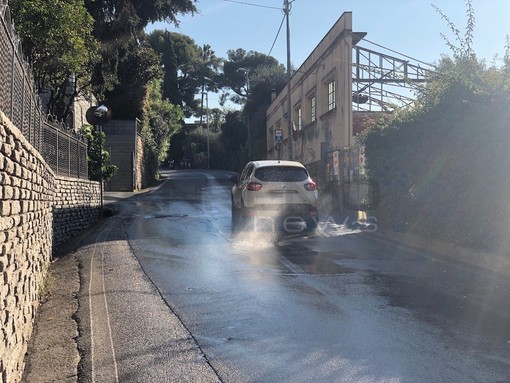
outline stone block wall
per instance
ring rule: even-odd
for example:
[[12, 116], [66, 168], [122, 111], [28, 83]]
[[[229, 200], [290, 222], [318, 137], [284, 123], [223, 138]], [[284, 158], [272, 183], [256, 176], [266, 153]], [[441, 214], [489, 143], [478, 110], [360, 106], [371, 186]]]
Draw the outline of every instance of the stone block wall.
[[23, 368], [23, 359], [32, 330], [32, 325], [38, 304], [40, 291], [51, 257], [52, 247], [52, 226], [53, 222], [52, 209], [55, 192], [55, 181], [52, 171], [42, 158], [23, 137], [20, 131], [11, 124], [4, 115], [0, 113], [0, 191], [1, 195], [0, 206], [0, 321], [0, 363], [1, 383], [19, 381]]
[[54, 247], [95, 223], [99, 217], [101, 204], [100, 193], [101, 193], [99, 182], [72, 178], [56, 177], [56, 189], [55, 202], [53, 206], [53, 225]]
[[41, 156], [24, 137], [19, 129], [14, 126], [0, 110], [0, 383], [20, 382], [23, 373], [25, 356], [41, 294], [47, 274], [54, 246], [93, 222], [99, 211], [99, 184], [89, 181], [57, 178]]

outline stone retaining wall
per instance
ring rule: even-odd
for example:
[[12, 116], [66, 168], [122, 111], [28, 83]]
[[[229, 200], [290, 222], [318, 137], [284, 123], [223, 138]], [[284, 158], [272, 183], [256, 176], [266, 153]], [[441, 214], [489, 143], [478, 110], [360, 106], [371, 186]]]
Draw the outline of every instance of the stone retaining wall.
[[24, 367], [24, 358], [33, 327], [33, 323], [47, 276], [47, 272], [54, 247], [63, 241], [96, 221], [99, 213], [100, 199], [99, 183], [95, 182], [57, 177], [39, 154], [1, 111], [0, 114], [0, 364], [0, 383], [17, 382], [21, 380]]
[[97, 221], [99, 217], [101, 203], [100, 196], [100, 186], [99, 182], [72, 178], [56, 177], [56, 194], [53, 207], [53, 227], [54, 247], [75, 235], [82, 230], [89, 227]]

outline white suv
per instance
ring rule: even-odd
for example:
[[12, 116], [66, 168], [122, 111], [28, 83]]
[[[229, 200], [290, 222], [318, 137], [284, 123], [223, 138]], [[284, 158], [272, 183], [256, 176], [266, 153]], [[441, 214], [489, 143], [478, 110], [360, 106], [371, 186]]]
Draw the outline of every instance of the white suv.
[[303, 164], [293, 161], [264, 160], [248, 162], [239, 177], [235, 176], [231, 179], [234, 183], [232, 190], [232, 216], [233, 224], [237, 225], [242, 218], [251, 217], [264, 217], [279, 218], [279, 223], [285, 225], [292, 221], [294, 225], [298, 221], [307, 225], [302, 230], [312, 231], [317, 227], [319, 199], [316, 183], [311, 179], [307, 170]]

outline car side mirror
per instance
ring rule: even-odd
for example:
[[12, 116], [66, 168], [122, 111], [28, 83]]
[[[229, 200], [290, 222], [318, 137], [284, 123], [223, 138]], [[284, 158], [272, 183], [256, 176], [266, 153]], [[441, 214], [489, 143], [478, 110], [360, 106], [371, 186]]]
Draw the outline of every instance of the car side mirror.
[[235, 184], [237, 184], [239, 177], [236, 175], [234, 175], [230, 177], [230, 180]]

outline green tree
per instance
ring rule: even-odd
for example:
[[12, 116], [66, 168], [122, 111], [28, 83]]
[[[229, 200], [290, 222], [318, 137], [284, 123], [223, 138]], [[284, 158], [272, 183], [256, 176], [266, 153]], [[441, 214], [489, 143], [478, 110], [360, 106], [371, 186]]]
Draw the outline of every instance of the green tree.
[[166, 158], [172, 136], [173, 136], [181, 130], [184, 116], [179, 106], [174, 105], [167, 100], [162, 99], [161, 92], [161, 81], [152, 81], [146, 101], [146, 106], [143, 121], [142, 135], [144, 146], [144, 155], [146, 163], [146, 167], [149, 180], [153, 180], [157, 179], [161, 165]]
[[133, 120], [141, 117], [144, 113], [144, 109], [147, 105], [146, 100], [148, 90], [153, 81], [161, 79], [163, 73], [161, 67], [159, 55], [147, 44], [142, 43], [133, 47], [127, 56], [118, 66], [117, 74], [119, 81], [117, 85], [111, 90], [105, 92], [105, 98], [112, 109], [116, 119], [128, 119]]
[[92, 65], [98, 61], [98, 44], [92, 35], [93, 19], [84, 6], [82, 0], [57, 0], [49, 2], [45, 0], [11, 0], [10, 5], [17, 32], [21, 39], [24, 53], [33, 67], [33, 74], [36, 85], [40, 94], [48, 94], [47, 107], [49, 113], [56, 116], [60, 120], [65, 120], [69, 114], [72, 101], [79, 90], [89, 84], [92, 71]]
[[155, 30], [149, 36], [150, 45], [161, 55], [161, 60], [164, 70], [163, 97], [169, 99], [173, 104], [180, 105], [187, 117], [199, 114], [203, 109], [203, 104], [196, 97], [197, 93], [208, 91], [215, 92], [218, 88], [218, 72], [221, 65], [221, 61], [208, 45], [201, 47], [197, 45], [193, 39], [188, 36], [173, 32]]
[[96, 181], [108, 181], [115, 173], [118, 169], [117, 166], [109, 164], [110, 157], [109, 152], [104, 149], [105, 136], [104, 132], [100, 131], [91, 125], [86, 125], [82, 127], [82, 133], [86, 138], [88, 142], [87, 153], [88, 167], [89, 179]]
[[222, 126], [220, 137], [221, 147], [220, 152], [215, 155], [216, 160], [222, 169], [240, 171], [248, 158], [247, 141], [246, 120], [245, 120], [243, 111], [234, 111], [226, 114], [225, 121]]
[[[258, 52], [251, 51], [247, 52], [244, 49], [240, 48], [235, 50], [229, 50], [227, 53], [227, 59], [223, 66], [223, 74], [221, 77], [221, 84], [225, 91], [222, 96], [222, 102], [229, 100], [238, 104], [244, 104], [248, 95], [248, 83], [249, 81], [250, 93], [252, 93], [259, 83], [265, 83], [266, 93], [270, 94], [272, 89], [278, 91], [282, 89], [282, 79], [285, 85], [285, 67], [272, 57]], [[245, 76], [248, 76], [248, 81]]]
[[[222, 157], [223, 147], [220, 137], [223, 125], [225, 122], [225, 111], [217, 108], [213, 108], [209, 110], [209, 133], [207, 133], [207, 117], [195, 131], [187, 132], [183, 129], [174, 136], [172, 138], [171, 144], [168, 151], [167, 157], [178, 165], [181, 159], [185, 158], [192, 159], [195, 154], [203, 153], [205, 155], [207, 148], [207, 135], [209, 135], [210, 155], [210, 165], [212, 168], [223, 169], [225, 158]], [[193, 165], [197, 167], [206, 167], [206, 162]]]
[[120, 63], [126, 59], [129, 53], [144, 37], [144, 28], [151, 22], [164, 21], [178, 25], [177, 14], [194, 14], [197, 10], [195, 6], [196, 0], [85, 0], [85, 6], [95, 20], [93, 34], [101, 43], [101, 61], [96, 64], [93, 75], [93, 83], [95, 87], [95, 94], [100, 95], [116, 86], [119, 80], [117, 71]]
[[228, 59], [224, 64], [224, 69], [222, 79], [222, 84], [225, 90], [221, 97], [222, 102], [229, 100], [235, 103], [244, 104], [244, 126], [237, 127], [246, 131], [247, 127], [246, 119], [249, 119], [250, 142], [243, 143], [243, 146], [251, 145], [249, 152], [252, 158], [265, 158], [267, 148], [265, 111], [270, 104], [272, 92], [280, 92], [286, 85], [285, 67], [272, 57], [253, 51], [247, 52], [242, 49], [228, 51]]

